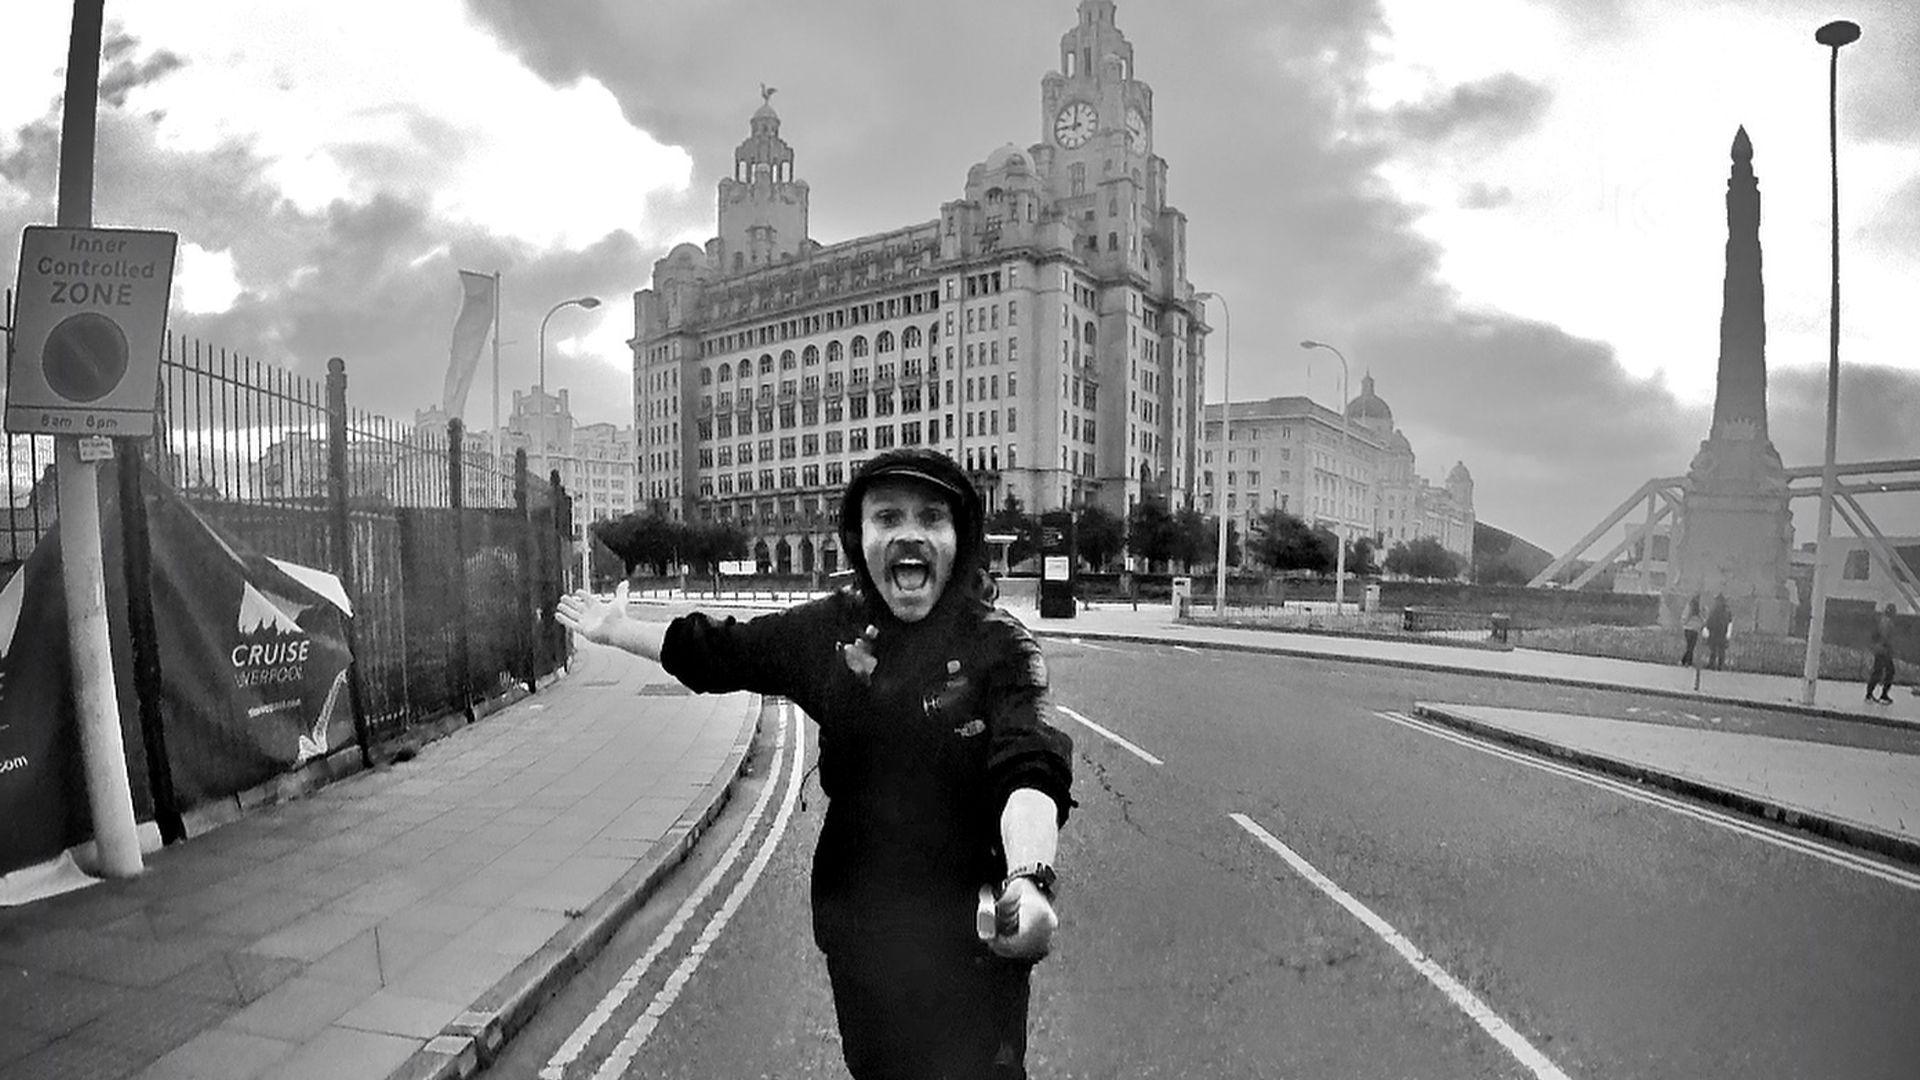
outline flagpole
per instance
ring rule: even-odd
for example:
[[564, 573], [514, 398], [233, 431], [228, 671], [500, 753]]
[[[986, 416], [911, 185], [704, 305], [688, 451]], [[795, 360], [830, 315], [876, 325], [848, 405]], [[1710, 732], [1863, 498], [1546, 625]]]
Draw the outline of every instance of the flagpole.
[[493, 394], [492, 429], [495, 433], [496, 449], [498, 444], [498, 433], [500, 428], [500, 295], [501, 273], [496, 270], [493, 275], [494, 286], [493, 307], [494, 320], [493, 335]]
[[503, 473], [501, 461], [500, 399], [500, 296], [501, 272], [497, 270], [493, 274], [494, 291], [493, 300], [494, 325], [493, 330], [493, 362], [492, 425], [490, 431], [490, 437], [493, 459], [492, 466], [497, 476]]

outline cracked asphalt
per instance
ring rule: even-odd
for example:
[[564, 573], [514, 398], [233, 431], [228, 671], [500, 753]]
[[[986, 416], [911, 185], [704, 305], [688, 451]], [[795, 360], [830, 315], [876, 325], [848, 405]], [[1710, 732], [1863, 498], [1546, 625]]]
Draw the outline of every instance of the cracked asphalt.
[[[1166, 761], [1154, 767], [1073, 720], [1079, 808], [1062, 839], [1061, 937], [1037, 973], [1029, 1068], [1035, 1077], [1519, 1078], [1537, 1076], [1370, 929], [1227, 816], [1242, 812], [1390, 925], [1569, 1077], [1912, 1077], [1920, 1043], [1920, 894], [1688, 818], [1462, 747], [1379, 718], [1420, 698], [1559, 709], [1662, 723], [1764, 730], [1779, 718], [1742, 710], [1685, 711], [1659, 699], [1337, 663], [1151, 646], [1047, 641], [1055, 699]], [[842, 1077], [831, 1004], [807, 928], [806, 871], [823, 812], [815, 781], [759, 881], [626, 1074], [653, 1077]], [[772, 757], [766, 740], [749, 779], [684, 871], [510, 1047], [491, 1075], [529, 1077], [656, 933], [741, 823]], [[732, 879], [642, 982], [615, 1027], [644, 1008]], [[1839, 728], [1814, 736], [1878, 746], [1892, 735]], [[1909, 741], [1881, 748], [1920, 753]]]

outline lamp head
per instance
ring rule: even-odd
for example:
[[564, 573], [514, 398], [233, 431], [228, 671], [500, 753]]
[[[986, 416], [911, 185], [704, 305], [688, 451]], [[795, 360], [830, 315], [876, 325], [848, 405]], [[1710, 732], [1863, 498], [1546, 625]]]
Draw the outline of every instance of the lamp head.
[[1815, 36], [1817, 42], [1835, 49], [1855, 41], [1860, 37], [1861, 31], [1857, 24], [1842, 19], [1824, 25], [1817, 30]]
[[1306, 349], [1322, 348], [1327, 346], [1315, 340], [1307, 339], [1309, 340], [1302, 340], [1299, 344], [1301, 348]]
[[591, 310], [600, 306], [601, 302], [596, 296], [585, 296], [577, 299], [574, 302], [583, 308]]

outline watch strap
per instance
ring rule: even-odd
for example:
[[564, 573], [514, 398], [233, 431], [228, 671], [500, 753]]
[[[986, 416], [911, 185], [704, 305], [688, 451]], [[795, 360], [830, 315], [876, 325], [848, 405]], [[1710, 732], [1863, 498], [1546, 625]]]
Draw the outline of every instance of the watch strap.
[[1058, 876], [1050, 864], [1043, 862], [1033, 862], [1011, 868], [1000, 886], [1002, 891], [1016, 879], [1023, 878], [1030, 880], [1050, 900], [1053, 896]]

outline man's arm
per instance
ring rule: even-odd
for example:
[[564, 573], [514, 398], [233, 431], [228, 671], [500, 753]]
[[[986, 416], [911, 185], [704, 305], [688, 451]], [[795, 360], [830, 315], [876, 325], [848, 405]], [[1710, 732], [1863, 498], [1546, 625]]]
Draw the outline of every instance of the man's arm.
[[1052, 864], [1057, 852], [1059, 814], [1057, 805], [1051, 797], [1035, 788], [1023, 787], [1010, 793], [1000, 819], [1002, 845], [1009, 868], [1036, 863]]
[[616, 589], [613, 602], [607, 603], [585, 593], [568, 594], [559, 600], [555, 613], [557, 621], [589, 641], [619, 648], [656, 662], [660, 661], [667, 624], [636, 620], [627, 616], [627, 585], [623, 581]]

